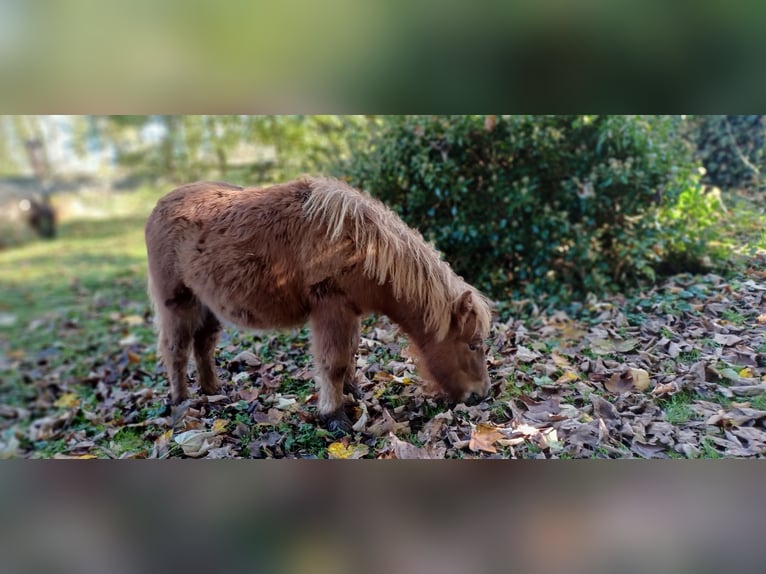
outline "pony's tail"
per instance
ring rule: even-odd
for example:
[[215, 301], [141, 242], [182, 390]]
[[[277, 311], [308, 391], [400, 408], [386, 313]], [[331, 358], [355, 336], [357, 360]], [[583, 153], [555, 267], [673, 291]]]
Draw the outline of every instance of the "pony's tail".
[[157, 336], [156, 338], [158, 346], [157, 352], [159, 355], [159, 343], [161, 340], [162, 335], [161, 328], [161, 323], [159, 319], [157, 310], [158, 306], [158, 297], [155, 288], [154, 282], [152, 278], [151, 270], [149, 269], [147, 281], [147, 293], [151, 309], [153, 326]]

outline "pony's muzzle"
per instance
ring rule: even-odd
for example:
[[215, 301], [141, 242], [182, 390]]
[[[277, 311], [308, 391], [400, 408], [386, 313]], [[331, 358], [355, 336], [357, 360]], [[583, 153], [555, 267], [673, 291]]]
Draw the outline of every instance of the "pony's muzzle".
[[489, 379], [486, 379], [481, 389], [478, 390], [468, 391], [465, 393], [463, 402], [470, 407], [479, 403], [488, 396], [491, 386]]
[[471, 392], [463, 402], [468, 406], [474, 406], [479, 404], [483, 400], [483, 396], [481, 396], [474, 392]]

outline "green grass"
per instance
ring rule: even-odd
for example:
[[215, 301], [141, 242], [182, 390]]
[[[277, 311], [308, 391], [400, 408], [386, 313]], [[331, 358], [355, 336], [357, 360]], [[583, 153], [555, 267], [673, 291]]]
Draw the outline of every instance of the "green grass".
[[117, 432], [109, 446], [112, 453], [118, 456], [127, 453], [135, 453], [149, 448], [143, 437], [143, 431], [131, 428], [124, 428]]
[[700, 443], [700, 459], [717, 459], [721, 458], [721, 454], [716, 449], [715, 445], [708, 437], [704, 437]]
[[[98, 444], [92, 453], [118, 456], [150, 453], [154, 439], [166, 430], [151, 426], [123, 427], [112, 436], [104, 436], [122, 424], [146, 422], [163, 415], [166, 383], [153, 372], [156, 366], [155, 341], [145, 289], [146, 261], [142, 225], [163, 190], [144, 189], [138, 192], [112, 195], [108, 206], [104, 200], [98, 205], [99, 217], [64, 218], [55, 241], [35, 241], [0, 252], [0, 314], [16, 318], [12, 324], [0, 326], [0, 356], [25, 357], [25, 369], [0, 371], [0, 403], [27, 407], [33, 398], [48, 394], [51, 405], [65, 393], [74, 393], [80, 406], [67, 428]], [[251, 347], [263, 362], [292, 363], [302, 368], [310, 361], [307, 330], [259, 337], [247, 331], [228, 330], [231, 353]], [[113, 406], [114, 418], [101, 425], [84, 416], [105, 406], [97, 394], [96, 384], [103, 379], [102, 364], [121, 373], [114, 384], [125, 383], [129, 392], [152, 387], [158, 394], [132, 411], [120, 403]], [[332, 438], [314, 423], [292, 416], [274, 427], [285, 435], [283, 446], [291, 455], [325, 457]], [[745, 215], [733, 215], [722, 229], [721, 245], [732, 247], [737, 237], [766, 251], [762, 209], [747, 203]], [[532, 382], [516, 387], [516, 376], [533, 377], [537, 373], [531, 364], [522, 364], [507, 379], [502, 393], [490, 407], [490, 420], [502, 423], [509, 420], [508, 400], [539, 391]], [[640, 313], [657, 305], [669, 313], [678, 313], [689, 305], [684, 296], [658, 292], [646, 299], [628, 298], [625, 308]], [[661, 402], [667, 422], [682, 424], [695, 418], [690, 404], [697, 398], [684, 392]], [[230, 415], [229, 432], [239, 421], [251, 429], [240, 438], [246, 455], [248, 445], [262, 432], [253, 422], [244, 403], [215, 412], [211, 418]], [[314, 382], [291, 377], [284, 369], [279, 392], [305, 399], [314, 389]], [[69, 452], [70, 446], [64, 438], [34, 442], [34, 457], [49, 457]], [[379, 400], [387, 410], [406, 404], [401, 383], [391, 382]], [[751, 311], [726, 310], [720, 317], [738, 326], [752, 321]], [[368, 359], [384, 364], [400, 357], [386, 346], [371, 351]], [[719, 458], [717, 447], [708, 439], [702, 439], [700, 457]], [[442, 403], [423, 405], [423, 420], [429, 420], [446, 409]], [[681, 353], [676, 361], [690, 364], [699, 360], [702, 350]], [[753, 408], [766, 409], [766, 396], [749, 398]], [[512, 451], [533, 457], [540, 449], [531, 445]], [[697, 342], [707, 349], [721, 346], [708, 337]], [[536, 349], [544, 353], [556, 345], [554, 341], [544, 341]], [[66, 410], [53, 407], [34, 416], [62, 414]], [[140, 355], [135, 361], [126, 361], [126, 351], [131, 348]], [[134, 347], [119, 344], [128, 335], [138, 341]], [[585, 347], [582, 356], [608, 359]], [[419, 445], [414, 429], [404, 440]], [[615, 453], [604, 449], [593, 456], [614, 457]], [[457, 423], [469, 421], [464, 413], [455, 413]], [[128, 327], [123, 321], [128, 316], [140, 318]], [[170, 444], [170, 453], [180, 456], [180, 447]], [[231, 358], [222, 348], [219, 357], [223, 362]], [[585, 405], [589, 400], [587, 393], [577, 398]], [[716, 397], [724, 408], [730, 401]], [[755, 350], [766, 353], [766, 342]], [[460, 459], [465, 454], [458, 452], [449, 455]], [[364, 323], [369, 327], [375, 319], [369, 317]], [[670, 360], [667, 371], [674, 370]], [[661, 333], [671, 338], [672, 332]]]
[[121, 310], [123, 302], [145, 300], [145, 249], [143, 237], [143, 225], [161, 192], [149, 188], [134, 193], [113, 195], [108, 211], [101, 205], [98, 211], [107, 216], [102, 219], [84, 219], [64, 221], [60, 224], [57, 238], [51, 241], [37, 240], [22, 246], [0, 252], [0, 290], [3, 294], [0, 304], [0, 312], [15, 317], [13, 324], [0, 327], [0, 347], [24, 350], [33, 342], [37, 345], [57, 336], [35, 327], [35, 321], [53, 318], [78, 319], [83, 305], [103, 307], [104, 311]]
[[664, 405], [664, 411], [666, 420], [672, 424], [678, 424], [687, 422], [694, 417], [694, 412], [691, 407], [693, 399], [692, 394], [685, 392], [680, 392], [669, 399]]

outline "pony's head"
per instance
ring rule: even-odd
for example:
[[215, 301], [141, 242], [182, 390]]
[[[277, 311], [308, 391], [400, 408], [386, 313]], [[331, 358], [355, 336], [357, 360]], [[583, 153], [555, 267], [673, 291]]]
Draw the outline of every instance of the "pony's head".
[[489, 322], [489, 307], [479, 296], [470, 290], [466, 290], [452, 305], [450, 327], [445, 337], [439, 340], [430, 340], [425, 342], [420, 350], [419, 367], [424, 370], [424, 375], [434, 381], [449, 398], [457, 402], [467, 401], [473, 394], [481, 398], [486, 396], [490, 388], [490, 384], [484, 340], [488, 334]]

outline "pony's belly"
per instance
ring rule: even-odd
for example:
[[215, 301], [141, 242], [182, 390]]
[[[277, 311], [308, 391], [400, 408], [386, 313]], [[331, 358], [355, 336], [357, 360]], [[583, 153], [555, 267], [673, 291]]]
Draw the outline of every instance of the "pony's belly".
[[258, 330], [278, 329], [289, 328], [303, 325], [309, 316], [301, 308], [295, 305], [282, 305], [276, 303], [269, 305], [249, 305], [223, 304], [211, 310], [221, 319], [238, 326]]

